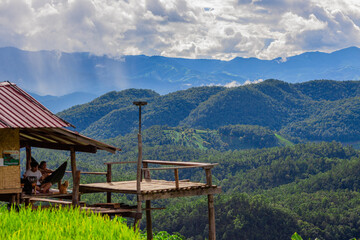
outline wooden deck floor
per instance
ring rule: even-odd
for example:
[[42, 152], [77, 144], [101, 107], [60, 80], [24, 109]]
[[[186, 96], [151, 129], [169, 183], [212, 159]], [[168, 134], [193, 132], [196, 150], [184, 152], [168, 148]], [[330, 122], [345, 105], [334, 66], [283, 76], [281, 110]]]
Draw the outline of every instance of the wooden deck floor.
[[[177, 189], [174, 181], [156, 180], [152, 180], [150, 181], [145, 181], [141, 182], [141, 194], [142, 200], [148, 200], [169, 198], [178, 197], [200, 195], [216, 194], [221, 192], [221, 188], [215, 185], [210, 186], [203, 183], [189, 182], [179, 182], [179, 188]], [[105, 192], [109, 192], [129, 194], [137, 194], [136, 185], [136, 180], [132, 181], [127, 181], [104, 183], [80, 184], [79, 191], [82, 193]]]

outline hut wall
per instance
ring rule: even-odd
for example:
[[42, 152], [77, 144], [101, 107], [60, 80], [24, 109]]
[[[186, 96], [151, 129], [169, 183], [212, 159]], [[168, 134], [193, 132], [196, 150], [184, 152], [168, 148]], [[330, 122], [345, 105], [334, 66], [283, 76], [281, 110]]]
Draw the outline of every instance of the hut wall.
[[[18, 164], [8, 166], [0, 166], [0, 193], [17, 193], [21, 187], [20, 178], [20, 165]], [[20, 152], [20, 148], [19, 129], [0, 129], [0, 158], [4, 158], [4, 151], [16, 151]]]

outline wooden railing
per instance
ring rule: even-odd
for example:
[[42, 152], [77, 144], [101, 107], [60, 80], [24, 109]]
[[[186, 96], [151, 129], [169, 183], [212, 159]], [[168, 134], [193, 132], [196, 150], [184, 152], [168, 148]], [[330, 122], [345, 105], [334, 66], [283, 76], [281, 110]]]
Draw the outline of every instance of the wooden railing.
[[[190, 162], [176, 162], [172, 161], [152, 160], [142, 160], [143, 166], [141, 169], [141, 177], [140, 182], [144, 176], [145, 181], [151, 180], [150, 171], [165, 170], [174, 170], [175, 186], [178, 190], [181, 180], [179, 180], [179, 169], [199, 168], [203, 168], [205, 170], [206, 178], [206, 185], [212, 185], [211, 176], [211, 169], [218, 164], [216, 163], [208, 164], [210, 163]], [[115, 164], [120, 164], [137, 163], [137, 161], [129, 161], [127, 162], [111, 162], [105, 163], [107, 166], [107, 182], [111, 182], [111, 166]], [[174, 167], [163, 167], [149, 168], [148, 165], [150, 164], [164, 165], [171, 166], [176, 166]]]
[[147, 165], [149, 164], [168, 165], [172, 165], [177, 167], [168, 167], [150, 168], [146, 167], [142, 168], [143, 173], [144, 172], [152, 170], [174, 170], [175, 185], [176, 189], [179, 189], [179, 182], [180, 182], [179, 178], [179, 174], [178, 170], [180, 169], [197, 168], [202, 168], [205, 170], [206, 178], [207, 185], [211, 186], [212, 184], [211, 174], [211, 170], [214, 166], [218, 165], [217, 163], [211, 164], [207, 163], [191, 162], [174, 162], [170, 161], [152, 160], [143, 160], [143, 163]]

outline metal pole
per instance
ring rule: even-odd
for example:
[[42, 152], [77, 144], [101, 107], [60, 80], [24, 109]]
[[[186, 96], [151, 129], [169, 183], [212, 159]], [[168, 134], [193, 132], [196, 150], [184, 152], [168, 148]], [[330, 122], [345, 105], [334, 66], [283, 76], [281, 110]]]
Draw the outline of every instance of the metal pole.
[[139, 134], [141, 134], [141, 105], [139, 105]]
[[139, 124], [138, 143], [138, 154], [137, 173], [137, 216], [135, 220], [135, 227], [136, 225], [139, 229], [140, 227], [140, 218], [137, 217], [141, 214], [142, 197], [141, 194], [141, 182], [140, 184], [141, 179], [141, 175], [142, 155], [142, 146], [141, 127], [141, 106], [147, 105], [147, 102], [133, 102], [133, 104], [139, 106]]

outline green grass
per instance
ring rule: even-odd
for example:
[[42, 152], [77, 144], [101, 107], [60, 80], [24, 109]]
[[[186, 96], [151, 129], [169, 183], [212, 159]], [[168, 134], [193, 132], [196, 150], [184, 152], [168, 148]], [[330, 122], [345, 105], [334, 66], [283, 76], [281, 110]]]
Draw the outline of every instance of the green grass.
[[287, 146], [293, 146], [294, 144], [280, 135], [276, 134], [275, 135], [276, 137], [282, 145]]
[[[124, 219], [119, 217], [116, 217], [112, 219], [95, 214], [70, 208], [52, 208], [37, 210], [33, 210], [24, 207], [20, 208], [19, 212], [14, 210], [9, 211], [5, 206], [0, 207], [0, 239], [5, 240], [30, 239], [34, 240], [39, 239], [50, 239], [54, 240], [63, 239], [121, 239], [127, 240], [132, 239], [145, 239], [146, 234], [141, 234], [128, 227]], [[154, 239], [169, 239], [178, 240], [182, 238], [175, 235], [173, 236], [165, 232], [160, 232], [154, 236]]]

